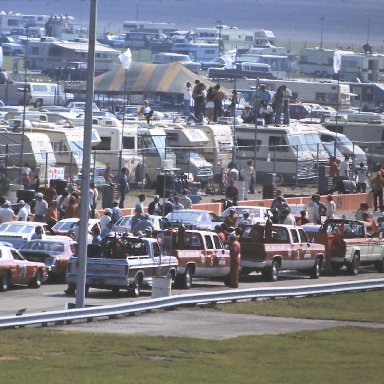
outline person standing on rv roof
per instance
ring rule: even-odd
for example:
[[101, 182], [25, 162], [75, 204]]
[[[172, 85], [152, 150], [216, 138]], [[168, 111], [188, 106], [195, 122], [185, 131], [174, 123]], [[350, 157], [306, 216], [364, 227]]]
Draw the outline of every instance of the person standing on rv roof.
[[273, 98], [272, 105], [275, 115], [275, 126], [280, 126], [281, 122], [281, 115], [283, 108], [283, 104], [284, 92], [285, 90], [283, 85], [279, 86], [275, 93]]
[[232, 96], [230, 106], [229, 105], [230, 111], [230, 115], [231, 117], [235, 117], [236, 115], [236, 108], [239, 102], [238, 98], [238, 94], [237, 91], [233, 90], [232, 92]]
[[222, 101], [225, 97], [225, 94], [223, 90], [220, 85], [221, 84], [216, 84], [214, 87], [214, 117], [213, 121], [217, 123], [218, 118], [222, 116], [223, 116], [223, 108]]
[[206, 99], [206, 111], [207, 115], [208, 123], [212, 123], [214, 120], [214, 89], [213, 87], [209, 87], [207, 92]]
[[262, 84], [259, 87], [259, 91], [258, 95], [260, 103], [267, 102], [265, 103], [270, 104], [271, 100], [271, 95], [269, 91], [267, 89], [266, 85]]
[[205, 84], [201, 83], [200, 81], [196, 80], [195, 83], [196, 84], [193, 90], [192, 97], [194, 101], [194, 114], [195, 118], [202, 122], [203, 118], [205, 111], [205, 95], [206, 97], [205, 90]]
[[285, 125], [289, 125], [290, 121], [289, 104], [289, 102], [292, 97], [292, 92], [285, 86], [287, 85], [283, 85], [284, 89], [283, 98], [283, 124]]
[[192, 86], [190, 82], [187, 82], [184, 91], [184, 99], [183, 97], [184, 103], [184, 114], [187, 118], [190, 114], [191, 110], [192, 92]]

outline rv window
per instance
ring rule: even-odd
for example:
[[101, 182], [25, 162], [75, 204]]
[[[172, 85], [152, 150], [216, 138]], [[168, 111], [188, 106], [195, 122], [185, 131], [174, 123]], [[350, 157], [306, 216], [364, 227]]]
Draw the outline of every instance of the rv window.
[[316, 92], [315, 95], [315, 100], [321, 102], [325, 102], [326, 100], [326, 93], [324, 92]]
[[270, 136], [269, 139], [269, 150], [274, 150], [282, 152], [287, 152], [289, 149], [286, 141], [284, 137], [282, 136]]
[[[237, 139], [238, 147], [242, 149], [243, 150], [254, 151], [254, 142], [249, 140], [250, 139]], [[257, 151], [261, 150], [260, 149], [261, 143], [263, 141], [259, 140], [257, 142]]]
[[101, 141], [99, 143], [92, 145], [92, 149], [95, 150], [111, 150], [111, 138], [109, 137], [102, 137], [100, 136]]
[[321, 137], [321, 141], [323, 142], [330, 143], [334, 142], [334, 137], [333, 137], [329, 135], [322, 134]]
[[50, 47], [48, 50], [48, 56], [53, 57], [57, 57], [61, 55], [61, 49], [58, 47]]
[[130, 137], [124, 136], [123, 139], [123, 149], [135, 149], [135, 139], [134, 137]]

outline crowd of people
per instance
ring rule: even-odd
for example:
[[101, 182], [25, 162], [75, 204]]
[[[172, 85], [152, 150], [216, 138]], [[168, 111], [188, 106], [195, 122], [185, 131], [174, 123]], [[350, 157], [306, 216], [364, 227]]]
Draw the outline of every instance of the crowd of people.
[[[217, 122], [220, 117], [237, 117], [237, 109], [240, 103], [238, 91], [234, 90], [229, 98], [219, 84], [207, 88], [205, 84], [199, 80], [195, 80], [194, 86], [189, 82], [186, 83], [183, 96], [184, 110], [184, 114], [187, 118], [187, 122], [203, 123], [205, 118], [208, 124]], [[289, 102], [292, 98], [292, 92], [288, 89], [286, 85], [281, 85], [273, 95], [268, 90], [266, 84], [261, 84], [256, 96], [259, 102], [257, 113], [254, 107], [244, 102], [241, 117], [244, 123], [254, 123], [256, 116], [263, 118], [266, 126], [272, 124], [276, 126], [285, 125], [289, 125], [290, 121], [289, 106]]]

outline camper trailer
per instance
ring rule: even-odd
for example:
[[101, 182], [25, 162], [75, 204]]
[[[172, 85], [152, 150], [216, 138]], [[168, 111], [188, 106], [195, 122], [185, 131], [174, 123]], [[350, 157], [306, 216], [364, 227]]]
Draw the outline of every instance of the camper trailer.
[[[42, 182], [44, 182], [47, 176], [49, 169], [56, 166], [56, 158], [48, 135], [36, 132], [26, 132], [24, 136], [19, 132], [0, 132], [0, 164], [6, 169], [12, 167], [17, 171], [24, 163], [28, 163], [33, 170], [40, 169], [39, 175]], [[21, 161], [21, 146], [23, 146], [23, 158]], [[12, 176], [17, 176], [16, 174]]]
[[188, 55], [192, 60], [196, 62], [207, 61], [213, 60], [219, 57], [221, 53], [219, 43], [188, 42], [190, 43], [174, 43], [171, 48], [171, 52]]
[[[310, 75], [316, 77], [333, 77], [335, 74], [333, 63], [334, 63], [334, 58], [335, 50], [316, 47], [312, 48], [304, 48], [300, 51], [299, 56], [298, 62], [299, 68], [300, 73], [304, 75]], [[353, 51], [341, 51], [343, 55], [355, 54]]]

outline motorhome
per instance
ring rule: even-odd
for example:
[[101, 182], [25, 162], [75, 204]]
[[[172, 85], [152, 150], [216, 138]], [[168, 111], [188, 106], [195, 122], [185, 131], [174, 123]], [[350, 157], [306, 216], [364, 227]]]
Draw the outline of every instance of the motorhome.
[[[56, 158], [56, 165], [59, 167], [65, 167], [65, 176], [73, 176], [81, 172], [82, 167], [83, 153], [84, 127], [64, 128], [58, 125], [52, 124], [33, 122], [26, 120], [24, 129], [19, 119], [9, 119], [8, 124], [9, 128], [19, 133], [23, 128], [26, 133], [35, 132], [43, 133], [48, 136], [54, 153]], [[91, 141], [93, 146], [96, 143], [100, 142], [100, 138], [96, 130], [93, 128]]]
[[363, 122], [349, 121], [345, 117], [337, 119], [327, 120], [322, 125], [329, 130], [346, 135], [348, 139], [363, 149], [366, 153], [368, 163], [375, 169], [375, 163], [384, 163], [384, 122], [380, 122], [376, 120], [373, 122]]
[[277, 78], [277, 73], [273, 71], [270, 65], [262, 63], [243, 62], [236, 65], [235, 68], [209, 68], [208, 70], [207, 77], [213, 80], [226, 79], [234, 79], [249, 78], [254, 79], [258, 78], [273, 79]]
[[[198, 125], [187, 125], [182, 125], [182, 129], [186, 130], [190, 128], [199, 130], [205, 134], [209, 141], [203, 145], [195, 146], [196, 151], [202, 155], [207, 161], [213, 165], [214, 178], [217, 178], [221, 176], [222, 172], [228, 165], [232, 159], [234, 146], [234, 139], [233, 130], [230, 125], [226, 124], [204, 125], [206, 124]], [[172, 127], [172, 124], [168, 125]]]
[[175, 53], [162, 52], [155, 54], [153, 57], [153, 63], [156, 64], [167, 64], [171, 63], [178, 62], [184, 66], [188, 69], [195, 73], [199, 72], [201, 67], [200, 63], [193, 61], [192, 61], [191, 57], [186, 54]]
[[[64, 41], [46, 37], [35, 40], [29, 40], [26, 64], [28, 69], [36, 69], [40, 70], [44, 73], [53, 76], [57, 76], [57, 72], [72, 62], [83, 62], [88, 52], [88, 42], [72, 41]], [[95, 75], [100, 74], [112, 69], [113, 60], [120, 52], [110, 47], [96, 43], [95, 50]]]
[[190, 42], [188, 43], [174, 43], [171, 48], [171, 52], [188, 55], [192, 60], [196, 62], [207, 61], [213, 60], [220, 57], [221, 52], [220, 47], [218, 43]]
[[213, 164], [209, 163], [200, 152], [198, 148], [209, 145], [209, 137], [201, 130], [190, 127], [188, 128], [180, 126], [174, 126], [170, 127], [165, 127], [164, 129], [166, 133], [166, 145], [173, 148], [176, 156], [176, 166], [181, 169], [182, 172], [192, 175], [195, 181], [206, 182], [213, 179]]
[[[336, 81], [326, 81], [316, 82], [300, 80], [277, 80], [260, 78], [259, 84], [266, 84], [268, 91], [276, 91], [279, 86], [284, 85], [292, 91], [292, 98], [300, 102], [313, 103], [341, 107], [349, 107], [351, 103], [351, 93], [349, 84], [343, 83], [339, 83]], [[237, 82], [237, 90], [256, 90], [256, 79], [239, 79]]]
[[367, 82], [376, 82], [384, 80], [384, 54], [374, 54], [354, 53], [356, 54], [341, 55], [341, 60], [339, 74], [339, 79], [342, 81], [347, 81], [352, 82], [356, 81]]
[[131, 123], [123, 128], [123, 145], [122, 152], [133, 153], [141, 157], [141, 162], [136, 167], [134, 173], [137, 182], [149, 185], [154, 185], [159, 174], [165, 171], [176, 169], [176, 158], [172, 149], [166, 147], [166, 134], [163, 128], [151, 126], [150, 127], [140, 124], [133, 124]]
[[348, 84], [350, 85], [351, 93], [355, 95], [351, 101], [351, 106], [357, 108], [361, 111], [369, 111], [384, 112], [384, 85], [380, 83], [372, 83], [352, 82]]
[[243, 62], [247, 62], [262, 63], [269, 64], [276, 78], [281, 79], [286, 79], [287, 75], [295, 71], [294, 64], [292, 60], [287, 57], [289, 56], [281, 55], [254, 54], [246, 54], [240, 55], [236, 57], [236, 62], [240, 63]]
[[37, 108], [42, 106], [51, 105], [65, 105], [74, 98], [73, 94], [65, 93], [63, 89], [59, 84], [53, 83], [22, 82], [14, 82], [9, 84], [0, 84], [0, 99], [4, 101], [7, 105], [32, 105]]
[[344, 156], [348, 155], [352, 160], [354, 166], [358, 166], [362, 162], [366, 164], [367, 160], [366, 154], [361, 147], [354, 143], [352, 143], [346, 135], [329, 130], [325, 128], [321, 125], [313, 125], [318, 130], [320, 137], [321, 142], [325, 145], [335, 147]]
[[144, 32], [161, 33], [168, 34], [173, 32], [177, 29], [175, 23], [161, 22], [146, 21], [140, 20], [134, 21], [123, 21], [123, 32], [130, 32], [139, 31]]
[[[309, 75], [317, 77], [333, 77], [335, 74], [333, 63], [334, 63], [334, 59], [335, 49], [329, 49], [316, 47], [312, 48], [310, 47], [306, 47], [301, 50], [299, 54], [298, 64], [300, 73], [305, 75]], [[345, 55], [354, 54], [354, 51], [341, 51]]]
[[275, 173], [278, 183], [293, 184], [306, 183], [315, 181], [317, 174], [317, 168], [319, 164], [327, 164], [329, 156], [322, 145], [318, 134], [316, 130], [308, 125], [300, 124], [293, 124], [283, 127], [263, 127], [261, 123], [256, 130], [254, 125], [242, 124], [236, 126], [235, 132], [238, 149], [236, 156], [239, 169], [243, 167], [248, 159], [254, 159], [256, 166], [256, 177], [258, 182], [263, 182], [268, 173]]
[[[25, 163], [27, 163], [33, 170], [40, 169], [39, 175], [43, 183], [46, 178], [49, 169], [56, 166], [56, 158], [48, 135], [36, 132], [25, 132], [25, 135], [19, 132], [0, 132], [0, 154], [1, 164], [6, 169], [17, 167], [17, 169]], [[21, 150], [24, 152], [21, 160]]]

